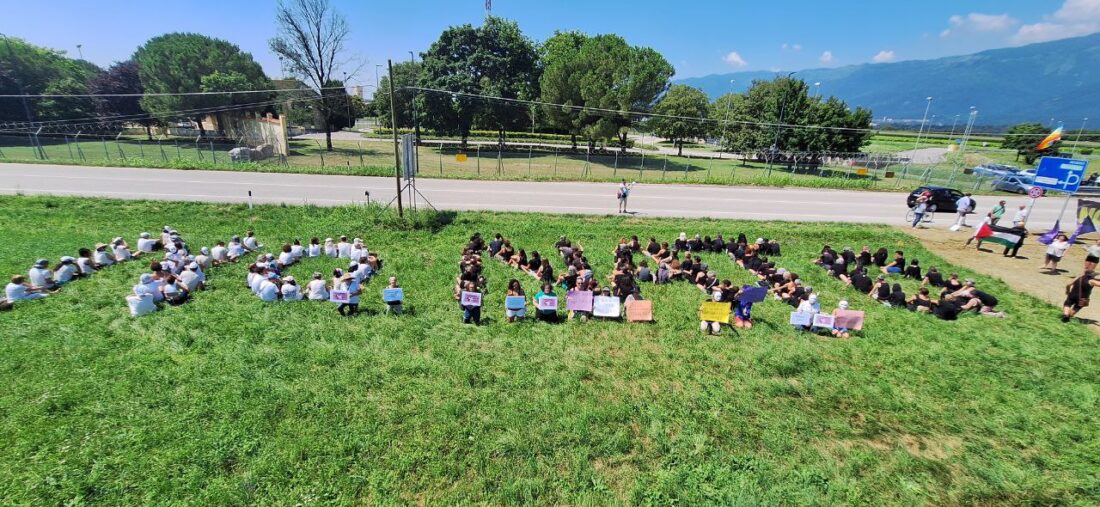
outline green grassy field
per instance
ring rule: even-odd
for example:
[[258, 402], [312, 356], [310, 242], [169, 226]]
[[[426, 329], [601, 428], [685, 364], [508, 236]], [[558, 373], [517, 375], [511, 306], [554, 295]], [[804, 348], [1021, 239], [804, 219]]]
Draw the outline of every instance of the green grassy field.
[[[481, 213], [431, 214], [406, 223], [373, 208], [256, 207], [57, 198], [0, 197], [0, 272], [24, 272], [37, 256], [53, 259], [120, 234], [130, 239], [170, 223], [195, 247], [253, 228], [268, 246], [297, 237], [358, 235], [387, 261], [383, 275], [398, 275], [407, 293], [405, 317], [380, 316], [379, 279], [365, 287], [365, 316], [340, 319], [330, 303], [262, 303], [245, 289], [243, 263], [210, 271], [210, 287], [187, 304], [138, 319], [130, 319], [123, 298], [144, 268], [139, 261], [111, 267], [42, 301], [27, 302], [0, 316], [0, 390], [0, 504], [302, 504], [306, 503], [767, 504], [1094, 504], [1100, 501], [1098, 413], [1100, 357], [1096, 336], [1082, 326], [1057, 322], [1057, 309], [980, 275], [978, 284], [1000, 297], [1008, 319], [967, 316], [954, 323], [874, 305], [810, 265], [821, 244], [900, 247], [927, 265], [950, 269], [907, 236], [888, 228], [841, 225]], [[793, 331], [787, 324], [789, 307], [770, 299], [755, 306], [756, 328], [709, 338], [699, 334], [696, 310], [704, 295], [684, 283], [643, 289], [655, 303], [656, 324], [504, 322], [503, 289], [513, 270], [489, 262], [485, 326], [464, 326], [450, 292], [462, 244], [473, 231], [505, 233], [518, 248], [548, 251], [560, 233], [581, 241], [601, 278], [610, 268], [612, 246], [624, 233], [672, 239], [680, 231], [775, 237], [785, 246], [779, 265], [795, 270], [822, 294], [823, 308], [830, 309], [843, 297], [868, 314], [864, 336], [842, 341]], [[289, 270], [300, 279], [338, 267], [339, 261], [315, 258]], [[724, 277], [743, 284], [750, 278], [726, 259], [713, 255], [706, 260]], [[533, 279], [521, 277], [530, 295], [537, 289]]]

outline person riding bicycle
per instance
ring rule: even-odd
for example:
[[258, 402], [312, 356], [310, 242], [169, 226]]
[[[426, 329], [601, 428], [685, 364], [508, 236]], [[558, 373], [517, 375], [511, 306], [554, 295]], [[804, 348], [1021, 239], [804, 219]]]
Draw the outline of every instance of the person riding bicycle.
[[923, 219], [928, 207], [928, 203], [931, 196], [931, 192], [926, 190], [917, 197], [915, 205], [913, 209], [914, 217], [912, 224], [912, 228], [916, 228]]

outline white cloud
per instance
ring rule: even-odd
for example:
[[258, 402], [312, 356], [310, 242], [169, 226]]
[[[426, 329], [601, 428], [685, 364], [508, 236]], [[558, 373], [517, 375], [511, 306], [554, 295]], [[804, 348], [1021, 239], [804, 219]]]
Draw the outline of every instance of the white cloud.
[[819, 58], [820, 63], [825, 64], [829, 64], [833, 62], [834, 58], [832, 51], [825, 50]]
[[872, 57], [872, 62], [877, 63], [881, 63], [890, 62], [896, 59], [896, 55], [894, 51], [890, 50], [882, 50]]
[[795, 44], [791, 46], [794, 51], [800, 51], [802, 48], [803, 47], [799, 44]]
[[1044, 16], [1042, 21], [1020, 26], [1011, 41], [1018, 44], [1024, 44], [1054, 40], [1084, 35], [1100, 31], [1100, 0], [1065, 0], [1060, 8], [1052, 14]]
[[731, 65], [739, 67], [743, 67], [747, 65], [747, 62], [743, 59], [739, 53], [735, 51], [730, 51], [723, 59], [725, 62]]
[[783, 43], [780, 47], [784, 50], [800, 51], [802, 49], [802, 45], [797, 43], [793, 44], [789, 43]]
[[987, 14], [974, 12], [964, 16], [960, 15], [953, 15], [948, 20], [950, 27], [940, 32], [940, 37], [948, 37], [954, 35], [978, 32], [996, 32], [1008, 30], [1018, 24], [1018, 20], [1006, 14]]

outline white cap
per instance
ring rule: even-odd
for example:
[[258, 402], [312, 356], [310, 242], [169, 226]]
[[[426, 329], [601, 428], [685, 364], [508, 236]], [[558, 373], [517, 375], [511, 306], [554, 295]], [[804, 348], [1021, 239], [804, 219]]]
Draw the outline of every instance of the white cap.
[[204, 255], [209, 255], [210, 253], [210, 252], [209, 248], [205, 247], [201, 247], [200, 250], [200, 252]]
[[141, 232], [143, 233], [140, 233], [139, 237], [143, 239], [148, 239], [150, 236], [150, 234], [146, 232]]
[[812, 294], [808, 297], [808, 301], [812, 304], [812, 303], [816, 303], [818, 299], [816, 294]]
[[144, 285], [138, 285], [133, 288], [134, 294], [140, 296], [149, 295], [151, 292], [149, 288]]
[[845, 310], [847, 310], [849, 306], [849, 303], [845, 300], [841, 300], [838, 304], [838, 308]]
[[186, 266], [188, 267], [187, 268], [192, 270], [196, 270], [200, 267], [199, 266], [196, 262], [192, 262]]

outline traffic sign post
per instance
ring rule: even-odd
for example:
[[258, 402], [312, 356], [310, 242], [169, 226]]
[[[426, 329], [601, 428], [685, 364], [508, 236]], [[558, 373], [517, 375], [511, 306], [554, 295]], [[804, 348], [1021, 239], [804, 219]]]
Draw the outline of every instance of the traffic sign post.
[[1050, 157], [1043, 157], [1040, 161], [1035, 178], [1034, 185], [1045, 189], [1056, 190], [1066, 193], [1066, 197], [1061, 210], [1056, 224], [1060, 224], [1062, 218], [1072, 196], [1079, 188], [1088, 166], [1088, 161], [1084, 160]]
[[1044, 195], [1044, 191], [1042, 187], [1033, 186], [1028, 192], [1028, 196], [1033, 200], [1041, 197]]

